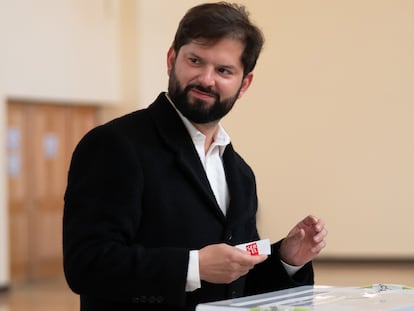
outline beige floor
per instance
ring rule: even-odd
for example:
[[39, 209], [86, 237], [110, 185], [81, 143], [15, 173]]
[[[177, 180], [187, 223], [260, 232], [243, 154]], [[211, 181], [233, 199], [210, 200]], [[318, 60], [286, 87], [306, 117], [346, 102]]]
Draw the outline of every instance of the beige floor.
[[0, 294], [0, 311], [58, 311], [74, 311], [79, 310], [79, 304], [77, 296], [71, 293], [62, 279], [55, 280], [50, 280], [22, 285], [13, 286], [7, 293]]
[[[396, 283], [414, 286], [414, 262], [410, 263], [339, 263], [315, 262], [316, 283], [319, 285], [328, 285], [361, 286], [376, 283]], [[6, 293], [0, 293], [0, 311], [29, 311], [75, 311], [79, 310], [79, 305], [77, 296], [71, 293], [62, 279], [58, 279], [11, 287], [10, 291]]]

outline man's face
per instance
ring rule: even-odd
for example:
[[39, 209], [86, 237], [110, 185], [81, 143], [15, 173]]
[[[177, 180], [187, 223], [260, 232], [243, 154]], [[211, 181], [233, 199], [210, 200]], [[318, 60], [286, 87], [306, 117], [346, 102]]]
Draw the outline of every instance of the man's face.
[[191, 121], [197, 124], [203, 124], [218, 121], [230, 111], [236, 101], [247, 89], [251, 82], [252, 74], [250, 73], [243, 79], [243, 68], [240, 58], [243, 51], [243, 45], [239, 41], [231, 39], [223, 39], [213, 44], [204, 44], [194, 41], [186, 45], [182, 46], [177, 55], [171, 48], [168, 54], [168, 63], [169, 81], [168, 92], [170, 97], [179, 111], [187, 118]]

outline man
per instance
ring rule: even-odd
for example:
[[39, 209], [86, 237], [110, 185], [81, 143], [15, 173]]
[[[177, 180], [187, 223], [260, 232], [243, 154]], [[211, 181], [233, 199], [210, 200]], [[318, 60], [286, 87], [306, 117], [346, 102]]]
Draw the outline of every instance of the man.
[[313, 216], [308, 216], [294, 227], [286, 238], [272, 245], [272, 254], [254, 256], [233, 246], [259, 239], [256, 224], [257, 199], [255, 179], [252, 170], [234, 150], [229, 138], [219, 122], [231, 109], [236, 100], [244, 94], [252, 82], [254, 68], [263, 44], [263, 38], [259, 29], [251, 24], [243, 7], [221, 2], [200, 5], [190, 9], [180, 22], [174, 41], [167, 55], [169, 80], [168, 93], [161, 93], [149, 107], [114, 120], [89, 132], [80, 142], [73, 154], [65, 197], [63, 242], [65, 275], [72, 290], [80, 295], [82, 310], [193, 310], [198, 303], [246, 295], [313, 283], [313, 273], [311, 261], [325, 245], [326, 230], [322, 222]]

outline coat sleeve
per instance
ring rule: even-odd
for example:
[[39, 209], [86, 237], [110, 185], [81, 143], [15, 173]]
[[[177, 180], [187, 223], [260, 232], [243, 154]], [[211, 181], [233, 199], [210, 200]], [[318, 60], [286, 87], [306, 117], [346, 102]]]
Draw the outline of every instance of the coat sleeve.
[[178, 248], [148, 248], [138, 244], [136, 235], [143, 215], [142, 194], [145, 186], [140, 161], [130, 142], [117, 132], [104, 127], [98, 127], [85, 136], [74, 151], [70, 167], [64, 205], [63, 228], [63, 247], [65, 276], [70, 287], [76, 293], [89, 296], [102, 297], [109, 300], [122, 301], [151, 300], [172, 305], [181, 305], [185, 303], [185, 287], [189, 250]]
[[286, 270], [282, 264], [280, 259], [279, 252], [281, 241], [280, 241], [272, 245], [272, 253], [267, 260], [259, 264], [248, 273], [246, 280], [245, 291], [245, 295], [250, 295], [264, 293], [288, 288], [305, 285], [314, 285], [314, 274], [312, 264], [311, 262], [308, 263], [292, 276], [292, 277], [287, 274]]

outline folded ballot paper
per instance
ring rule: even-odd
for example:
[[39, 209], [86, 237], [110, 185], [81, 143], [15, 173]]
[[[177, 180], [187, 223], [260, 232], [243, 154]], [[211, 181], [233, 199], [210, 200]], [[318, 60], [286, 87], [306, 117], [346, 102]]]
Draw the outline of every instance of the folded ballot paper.
[[323, 286], [305, 286], [263, 294], [203, 304], [197, 306], [196, 311], [222, 311], [226, 310], [271, 311], [414, 311], [414, 288], [396, 284], [374, 284], [366, 287], [345, 287]]
[[270, 256], [271, 252], [270, 239], [264, 239], [260, 240], [242, 244], [236, 245], [237, 248], [244, 250], [250, 253], [252, 256], [265, 254]]

